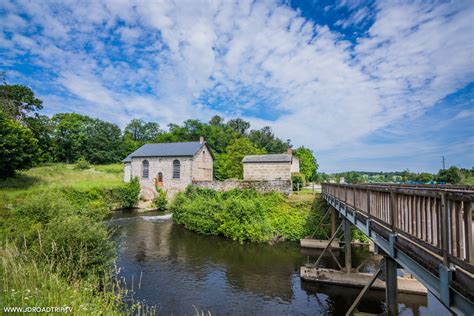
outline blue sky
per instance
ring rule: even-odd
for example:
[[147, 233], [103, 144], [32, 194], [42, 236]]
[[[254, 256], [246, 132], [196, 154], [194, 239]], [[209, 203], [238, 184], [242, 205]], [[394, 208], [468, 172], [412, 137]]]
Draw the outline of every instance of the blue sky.
[[178, 123], [190, 117], [206, 121], [216, 114], [229, 118], [240, 116], [257, 128], [268, 125], [283, 139], [290, 138], [296, 146], [303, 145], [314, 150], [323, 172], [351, 170], [386, 171], [390, 170], [437, 171], [441, 166], [441, 156], [445, 156], [447, 164], [470, 168], [474, 166], [474, 50], [474, 1], [431, 2], [423, 1], [209, 1], [23, 1], [0, 1], [0, 69], [6, 71], [8, 82], [28, 84], [44, 102], [44, 114], [72, 111], [112, 121], [123, 127], [132, 117], [156, 121], [163, 127], [172, 122]]

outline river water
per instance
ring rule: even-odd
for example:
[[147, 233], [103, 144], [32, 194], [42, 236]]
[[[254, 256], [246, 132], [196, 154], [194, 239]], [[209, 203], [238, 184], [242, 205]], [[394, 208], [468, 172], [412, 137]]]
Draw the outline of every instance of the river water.
[[[196, 311], [218, 315], [343, 315], [361, 290], [335, 286], [323, 285], [302, 281], [299, 277], [299, 267], [309, 260], [315, 262], [318, 252], [302, 251], [297, 243], [285, 242], [274, 245], [246, 243], [241, 244], [219, 237], [200, 235], [189, 231], [169, 220], [160, 220], [154, 214], [118, 213], [108, 222], [114, 229], [114, 238], [118, 243], [118, 265], [129, 289], [133, 288], [135, 298], [155, 307], [160, 315], [195, 315]], [[431, 315], [437, 304], [423, 296], [409, 295], [399, 295], [401, 315]], [[359, 306], [359, 310], [375, 313], [383, 312], [384, 291], [371, 291]], [[353, 254], [354, 267], [368, 254], [364, 251], [356, 249]], [[335, 266], [328, 256], [323, 264], [329, 267]], [[367, 269], [371, 270], [374, 266], [369, 264]]]

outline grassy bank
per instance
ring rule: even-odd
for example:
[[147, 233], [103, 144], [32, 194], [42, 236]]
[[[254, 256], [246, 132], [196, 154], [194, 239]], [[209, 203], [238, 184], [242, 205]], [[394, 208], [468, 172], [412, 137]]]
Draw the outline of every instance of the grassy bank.
[[[321, 209], [325, 206], [319, 202], [314, 203], [314, 196], [296, 199], [292, 198], [289, 199], [278, 193], [261, 194], [254, 190], [233, 190], [226, 192], [219, 192], [212, 190], [192, 187], [188, 187], [186, 191], [177, 194], [170, 207], [173, 214], [173, 220], [189, 229], [203, 234], [214, 235], [219, 235], [242, 242], [246, 241], [263, 242], [283, 239], [296, 241], [314, 232], [312, 230], [319, 221], [322, 215]], [[324, 235], [324, 228], [315, 235]]]
[[10, 209], [22, 203], [29, 195], [40, 194], [41, 192], [53, 190], [68, 190], [81, 192], [85, 192], [93, 190], [109, 190], [119, 187], [123, 185], [123, 168], [122, 164], [92, 166], [88, 169], [82, 170], [71, 164], [48, 164], [25, 171], [19, 172], [16, 177], [0, 180], [0, 209]]
[[[15, 177], [0, 181], [0, 194], [2, 213], [2, 220], [0, 224], [2, 261], [0, 268], [0, 275], [2, 287], [1, 306], [66, 306], [73, 307], [75, 313], [96, 314], [117, 314], [130, 312], [130, 307], [124, 305], [122, 299], [126, 292], [120, 289], [119, 283], [113, 282], [115, 253], [115, 245], [110, 238], [110, 233], [103, 221], [111, 209], [118, 206], [131, 205], [137, 202], [139, 189], [137, 182], [123, 185], [120, 165], [95, 166], [85, 169], [78, 169], [75, 165], [52, 164], [34, 168]], [[139, 304], [131, 308], [142, 308]]]

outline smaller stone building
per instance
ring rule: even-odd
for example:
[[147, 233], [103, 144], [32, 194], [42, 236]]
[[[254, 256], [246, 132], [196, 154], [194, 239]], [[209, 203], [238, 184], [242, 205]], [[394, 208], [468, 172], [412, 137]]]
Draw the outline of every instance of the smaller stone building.
[[291, 174], [294, 172], [299, 172], [299, 159], [293, 156], [290, 148], [287, 153], [283, 154], [250, 155], [245, 156], [243, 160], [243, 176], [244, 180], [253, 181], [262, 181], [285, 180], [291, 180]]
[[213, 181], [213, 157], [209, 148], [203, 138], [201, 137], [200, 141], [192, 142], [161, 143], [153, 144], [146, 144], [139, 148], [124, 159], [124, 181], [128, 182], [134, 177], [140, 178], [141, 193], [141, 197], [147, 200], [154, 198], [157, 192], [156, 188], [159, 187], [166, 191], [169, 197], [173, 196], [177, 192], [181, 191], [194, 182], [207, 181]]

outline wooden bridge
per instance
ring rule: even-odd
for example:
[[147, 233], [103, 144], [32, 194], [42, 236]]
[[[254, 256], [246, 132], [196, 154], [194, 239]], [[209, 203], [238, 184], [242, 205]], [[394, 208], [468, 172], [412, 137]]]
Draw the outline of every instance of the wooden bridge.
[[[355, 225], [370, 238], [385, 256], [385, 272], [388, 314], [397, 315], [397, 267], [401, 266], [412, 274], [449, 309], [456, 314], [465, 315], [474, 315], [474, 260], [473, 237], [473, 212], [474, 192], [473, 187], [389, 185], [366, 185], [322, 184], [322, 196], [343, 218], [346, 230], [350, 231], [350, 224]], [[350, 242], [348, 247], [350, 254]]]

